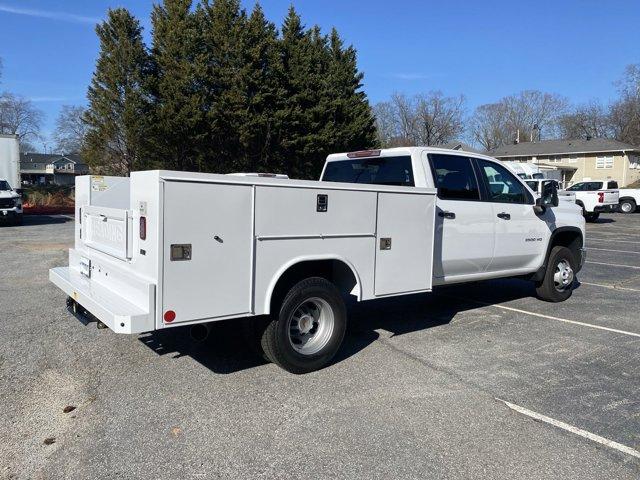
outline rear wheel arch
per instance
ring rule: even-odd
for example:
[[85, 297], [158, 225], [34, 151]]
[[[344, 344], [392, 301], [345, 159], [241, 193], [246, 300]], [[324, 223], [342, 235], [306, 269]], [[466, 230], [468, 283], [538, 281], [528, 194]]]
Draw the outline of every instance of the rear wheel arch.
[[354, 266], [343, 257], [323, 257], [301, 258], [292, 260], [286, 264], [274, 275], [265, 298], [264, 313], [268, 314], [276, 312], [280, 303], [294, 285], [305, 278], [316, 277], [323, 278], [333, 283], [345, 296], [353, 292], [359, 301], [362, 297], [362, 287], [360, 279]]

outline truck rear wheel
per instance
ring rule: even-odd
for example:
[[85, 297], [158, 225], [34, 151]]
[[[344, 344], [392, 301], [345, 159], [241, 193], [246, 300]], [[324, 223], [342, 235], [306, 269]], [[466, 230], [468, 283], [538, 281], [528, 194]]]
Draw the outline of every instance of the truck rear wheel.
[[637, 206], [634, 200], [632, 199], [624, 199], [620, 201], [619, 206], [621, 212], [626, 214], [633, 213], [636, 211]]
[[548, 259], [546, 271], [543, 280], [536, 285], [536, 293], [540, 299], [550, 302], [561, 302], [567, 300], [572, 294], [575, 277], [576, 263], [575, 258], [572, 252], [569, 248], [561, 246], [554, 246], [551, 251]]
[[330, 282], [321, 277], [312, 277], [301, 281], [292, 287], [285, 297], [278, 311], [264, 331], [261, 344], [264, 352], [268, 359], [291, 373], [300, 374], [317, 370], [327, 365], [337, 352], [343, 340], [346, 328], [346, 308], [340, 291]]
[[599, 212], [585, 212], [584, 215], [586, 221], [589, 222], [595, 222], [599, 217]]

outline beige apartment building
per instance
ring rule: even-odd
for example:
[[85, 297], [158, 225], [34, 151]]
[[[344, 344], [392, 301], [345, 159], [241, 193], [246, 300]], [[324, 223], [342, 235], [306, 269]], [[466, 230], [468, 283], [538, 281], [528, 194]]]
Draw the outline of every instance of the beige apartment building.
[[561, 179], [565, 187], [581, 181], [596, 180], [616, 180], [622, 188], [640, 179], [640, 148], [613, 139], [597, 138], [591, 139], [553, 140], [520, 143], [501, 147], [491, 152], [492, 156], [504, 161], [514, 161], [529, 162], [536, 165], [542, 170], [557, 170], [559, 175], [553, 177]]

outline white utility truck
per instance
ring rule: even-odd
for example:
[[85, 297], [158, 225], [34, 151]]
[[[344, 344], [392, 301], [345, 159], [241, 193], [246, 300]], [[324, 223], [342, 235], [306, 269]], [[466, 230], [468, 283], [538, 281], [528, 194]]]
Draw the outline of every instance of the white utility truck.
[[536, 283], [538, 296], [549, 301], [563, 301], [571, 295], [575, 276], [585, 262], [584, 219], [575, 203], [559, 202], [552, 182], [544, 196], [537, 199], [519, 178], [493, 158], [454, 150], [412, 147], [335, 154], [328, 157], [320, 181], [310, 181], [167, 171], [133, 172], [130, 178], [86, 176], [76, 178], [75, 247], [69, 251], [69, 267], [52, 268], [49, 279], [68, 295], [68, 307], [78, 314], [91, 314], [117, 333], [138, 333], [234, 318], [267, 358], [291, 372], [302, 373], [321, 368], [331, 360], [342, 342], [346, 325], [345, 299], [350, 295], [361, 301], [431, 291], [434, 286], [502, 277], [527, 277]]
[[617, 181], [608, 180], [610, 181], [584, 181], [575, 184], [563, 191], [558, 192], [560, 196], [575, 196], [575, 202], [581, 208], [586, 221], [593, 222], [597, 220], [601, 212], [611, 212], [619, 204], [619, 193]]
[[20, 184], [19, 161], [19, 143], [17, 135], [8, 135], [2, 134], [0, 137], [0, 222], [6, 222], [21, 223], [23, 214]]

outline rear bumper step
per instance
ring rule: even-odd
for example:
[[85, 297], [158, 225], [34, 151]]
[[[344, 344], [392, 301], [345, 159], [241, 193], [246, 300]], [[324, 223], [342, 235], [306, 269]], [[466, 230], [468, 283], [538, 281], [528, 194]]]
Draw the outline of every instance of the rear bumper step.
[[153, 330], [154, 321], [153, 314], [137, 306], [96, 282], [87, 279], [77, 271], [68, 267], [58, 267], [50, 270], [49, 277], [51, 281], [88, 312], [106, 325], [116, 333], [140, 333]]

